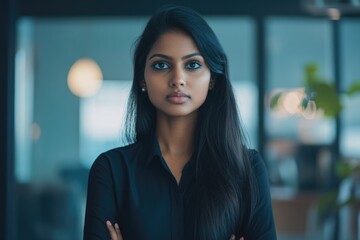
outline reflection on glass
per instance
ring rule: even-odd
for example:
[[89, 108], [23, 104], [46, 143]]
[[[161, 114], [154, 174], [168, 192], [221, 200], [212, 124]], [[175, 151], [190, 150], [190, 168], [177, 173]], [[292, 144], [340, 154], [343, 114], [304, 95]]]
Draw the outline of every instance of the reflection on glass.
[[34, 92], [33, 59], [33, 23], [27, 19], [23, 19], [19, 21], [18, 34], [18, 43], [15, 62], [15, 124], [15, 154], [16, 158], [15, 165], [15, 177], [18, 182], [27, 182], [31, 180], [32, 175], [31, 171], [32, 167], [31, 165], [32, 147], [32, 132]]
[[[331, 27], [330, 22], [324, 19], [284, 18], [274, 18], [267, 19], [266, 29], [267, 33], [267, 83], [268, 101], [265, 116], [265, 128], [268, 139], [265, 156], [268, 161], [271, 181], [274, 186], [289, 187], [296, 189], [315, 189], [323, 186], [323, 179], [318, 179], [323, 168], [324, 162], [330, 166], [331, 157], [320, 157], [322, 151], [328, 151], [335, 138], [335, 119], [325, 118], [312, 99], [306, 99], [307, 105], [303, 102], [305, 98], [304, 81], [306, 76], [305, 67], [310, 63], [317, 63], [322, 71], [320, 75], [325, 76], [326, 79], [332, 79], [332, 70]], [[270, 107], [274, 103], [270, 101], [277, 96], [277, 108]]]
[[126, 113], [127, 101], [131, 86], [132, 81], [128, 80], [105, 80], [101, 89], [95, 96], [88, 98], [81, 99], [80, 104], [80, 161], [89, 169], [93, 162], [100, 153], [115, 147], [122, 146], [127, 144], [121, 136]]
[[[360, 35], [360, 21], [356, 19], [347, 19], [341, 22], [341, 45], [342, 53], [341, 57], [343, 60], [341, 67], [342, 70], [341, 75], [342, 82], [341, 83], [341, 89], [344, 90], [348, 88], [356, 81], [360, 81], [360, 70], [359, 66], [360, 58]], [[344, 104], [344, 108], [342, 112], [341, 119], [340, 151], [342, 156], [349, 158], [360, 158], [360, 150], [359, 146], [360, 140], [360, 115], [358, 110], [360, 105], [360, 98], [359, 94], [352, 97], [343, 96]]]
[[[15, 104], [16, 152], [15, 167], [17, 184], [15, 192], [16, 222], [15, 230], [17, 234], [16, 239], [40, 240], [45, 239], [81, 239], [89, 164], [83, 164], [83, 154], [86, 150], [91, 154], [100, 148], [93, 148], [88, 144], [86, 149], [81, 148], [80, 124], [80, 111], [82, 104], [81, 100], [70, 92], [67, 83], [68, 72], [74, 62], [82, 58], [92, 58], [101, 65], [104, 76], [108, 79], [131, 79], [132, 60], [131, 53], [132, 45], [141, 31], [146, 18], [127, 19], [21, 19], [18, 26], [18, 36], [16, 64], [16, 83]], [[97, 116], [103, 116], [102, 120], [88, 115], [88, 124], [96, 125], [100, 128], [102, 123], [108, 124], [113, 123], [113, 134], [118, 134], [114, 121], [121, 123], [120, 119], [107, 117], [103, 112], [99, 112]], [[95, 157], [91, 156], [87, 161], [93, 161]], [[124, 101], [117, 98], [114, 101]], [[97, 129], [97, 133], [104, 129]]]

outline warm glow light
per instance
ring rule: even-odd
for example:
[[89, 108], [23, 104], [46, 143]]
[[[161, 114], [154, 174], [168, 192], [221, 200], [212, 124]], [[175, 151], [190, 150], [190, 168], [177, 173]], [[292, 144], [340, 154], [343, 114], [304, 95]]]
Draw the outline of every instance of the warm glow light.
[[284, 90], [280, 89], [274, 90], [271, 97], [275, 97], [279, 93], [281, 93], [278, 104], [276, 108], [276, 115], [282, 117], [289, 117], [289, 115], [296, 115], [304, 117], [306, 119], [312, 119], [316, 118], [321, 117], [321, 109], [318, 109], [316, 104], [314, 100], [309, 100], [305, 108], [303, 108], [302, 104], [306, 97], [304, 88], [298, 88], [290, 90]]
[[67, 82], [69, 88], [74, 95], [81, 97], [89, 97], [95, 95], [101, 87], [103, 76], [100, 68], [94, 60], [90, 59], [80, 59], [74, 63], [70, 69]]
[[298, 112], [301, 101], [300, 93], [294, 91], [292, 92], [286, 93], [282, 100], [282, 104], [284, 108], [288, 113], [293, 114], [297, 113]]
[[340, 9], [334, 8], [330, 8], [328, 9], [327, 10], [328, 16], [329, 16], [331, 20], [339, 20], [341, 15], [340, 11], [338, 10]]

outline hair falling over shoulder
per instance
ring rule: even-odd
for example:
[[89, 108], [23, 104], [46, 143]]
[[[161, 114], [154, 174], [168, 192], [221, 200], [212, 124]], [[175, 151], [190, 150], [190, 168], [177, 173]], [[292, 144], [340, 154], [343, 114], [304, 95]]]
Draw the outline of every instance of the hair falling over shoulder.
[[215, 240], [228, 239], [234, 232], [238, 240], [247, 223], [246, 219], [257, 197], [256, 186], [256, 181], [251, 167], [247, 149], [234, 94], [228, 75], [228, 65], [227, 58], [215, 34], [203, 18], [197, 13], [189, 8], [174, 6], [167, 6], [160, 9], [151, 17], [137, 43], [134, 56], [134, 78], [128, 105], [126, 124], [126, 134], [129, 141], [140, 141], [150, 136], [156, 125], [156, 112], [147, 95], [141, 93], [140, 81], [144, 80], [144, 73], [146, 58], [151, 48], [159, 37], [167, 31], [172, 30], [182, 31], [192, 37], [210, 70], [211, 74], [211, 79], [215, 81], [215, 86], [209, 92], [204, 104], [200, 107], [197, 121], [195, 158], [196, 172], [196, 194], [193, 199], [196, 212], [193, 227], [194, 239]]

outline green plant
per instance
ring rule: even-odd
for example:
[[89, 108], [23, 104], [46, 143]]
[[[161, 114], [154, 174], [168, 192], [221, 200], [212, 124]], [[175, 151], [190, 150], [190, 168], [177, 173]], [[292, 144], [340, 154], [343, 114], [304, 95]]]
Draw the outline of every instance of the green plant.
[[[360, 204], [360, 199], [350, 195], [347, 199], [339, 199], [338, 194], [339, 196], [339, 189], [336, 189], [325, 193], [320, 199], [318, 203], [318, 209], [321, 214], [329, 214], [334, 213], [342, 207], [345, 206], [349, 206], [353, 205]], [[339, 160], [335, 166], [335, 172], [337, 176], [340, 180], [344, 180], [344, 179], [353, 177], [360, 173], [360, 162], [353, 163], [343, 160]]]
[[[360, 80], [354, 81], [345, 92], [338, 91], [333, 83], [319, 74], [319, 66], [314, 63], [310, 63], [305, 66], [304, 72], [305, 76], [303, 86], [303, 94], [301, 94], [300, 105], [303, 114], [310, 105], [315, 103], [315, 111], [322, 110], [324, 117], [337, 117], [344, 107], [342, 96], [347, 97], [351, 97], [360, 93]], [[348, 199], [339, 199], [339, 189], [333, 189], [335, 190], [328, 191], [319, 199], [318, 206], [319, 212], [325, 216], [336, 212], [340, 207], [356, 204], [360, 204], [360, 200], [350, 195]], [[359, 160], [356, 164], [340, 159], [335, 165], [335, 175], [341, 180], [355, 176], [360, 174], [360, 164]], [[270, 101], [270, 109], [278, 109], [282, 100], [291, 90], [287, 91], [281, 91], [273, 96]]]
[[[304, 93], [301, 100], [301, 107], [304, 112], [308, 107], [311, 102], [315, 102], [317, 110], [322, 110], [325, 117], [336, 117], [340, 113], [343, 108], [343, 102], [342, 104], [341, 94], [336, 88], [334, 84], [330, 81], [326, 79], [319, 74], [319, 69], [318, 65], [314, 63], [310, 63], [305, 66], [305, 77], [303, 86], [304, 88]], [[350, 97], [360, 93], [360, 80], [353, 83], [344, 93], [346, 96]], [[271, 98], [270, 105], [271, 109], [276, 109], [279, 105], [281, 99], [287, 91], [282, 91]]]

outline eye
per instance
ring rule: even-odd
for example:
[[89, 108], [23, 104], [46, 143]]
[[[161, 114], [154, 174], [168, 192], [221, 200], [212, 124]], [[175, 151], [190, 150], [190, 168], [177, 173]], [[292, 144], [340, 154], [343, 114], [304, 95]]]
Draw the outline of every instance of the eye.
[[170, 68], [169, 64], [165, 62], [154, 62], [152, 65], [153, 69], [158, 70], [165, 70]]
[[201, 66], [202, 66], [200, 62], [196, 61], [191, 61], [189, 62], [185, 65], [185, 67], [186, 69], [191, 70], [195, 70], [201, 68]]

